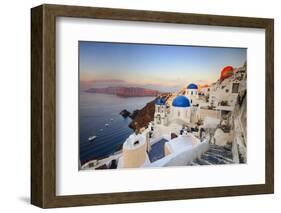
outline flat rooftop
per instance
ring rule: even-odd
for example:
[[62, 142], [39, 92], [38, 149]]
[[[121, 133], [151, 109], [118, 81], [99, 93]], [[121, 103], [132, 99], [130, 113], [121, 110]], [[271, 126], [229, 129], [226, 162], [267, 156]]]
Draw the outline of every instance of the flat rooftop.
[[157, 142], [151, 146], [151, 150], [148, 153], [149, 158], [150, 162], [153, 162], [162, 158], [165, 156], [164, 150], [164, 146], [167, 141], [166, 139], [161, 139], [161, 140]]

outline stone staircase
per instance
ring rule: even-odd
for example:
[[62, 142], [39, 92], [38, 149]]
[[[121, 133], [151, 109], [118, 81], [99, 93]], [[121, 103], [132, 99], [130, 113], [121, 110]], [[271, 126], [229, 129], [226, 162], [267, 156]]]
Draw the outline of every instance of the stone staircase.
[[213, 144], [208, 145], [210, 146], [209, 150], [202, 155], [201, 156], [200, 158], [196, 159], [189, 164], [189, 165], [193, 166], [202, 165], [208, 165], [227, 164], [232, 164], [234, 163], [232, 159], [233, 159], [232, 154], [232, 145], [230, 144], [228, 144], [224, 146], [220, 146]]

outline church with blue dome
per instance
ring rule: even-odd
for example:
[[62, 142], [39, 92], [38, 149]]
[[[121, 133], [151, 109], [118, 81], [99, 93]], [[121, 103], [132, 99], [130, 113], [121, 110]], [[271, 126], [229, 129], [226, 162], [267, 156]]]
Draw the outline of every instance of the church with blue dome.
[[172, 105], [174, 107], [189, 107], [191, 106], [190, 103], [189, 99], [185, 96], [183, 95], [179, 95], [181, 96], [178, 96], [173, 100]]
[[188, 89], [194, 89], [198, 90], [198, 86], [196, 84], [192, 83], [188, 85], [187, 88]]
[[174, 122], [187, 124], [190, 123], [191, 111], [191, 110], [192, 105], [188, 97], [184, 95], [178, 95], [173, 99], [172, 103], [169, 104], [172, 106], [168, 106], [162, 98], [159, 98], [155, 100], [155, 107], [154, 120], [155, 124], [159, 125], [163, 125], [165, 126], [169, 124]]
[[172, 104], [171, 113], [169, 119], [169, 120], [174, 121], [185, 123], [190, 123], [191, 111], [191, 105], [190, 101], [188, 97], [184, 95], [179, 95], [173, 99]]
[[186, 97], [190, 100], [191, 104], [196, 104], [198, 100], [199, 96], [199, 92], [198, 85], [194, 84], [195, 83], [192, 83], [188, 84], [186, 88], [184, 93]]
[[161, 97], [157, 98], [155, 101], [155, 107], [154, 120], [155, 124], [162, 125], [169, 125], [169, 123], [177, 122], [178, 123], [186, 124], [190, 123], [191, 119], [191, 110], [192, 106], [196, 106], [198, 102], [199, 98], [198, 86], [194, 83], [189, 83], [185, 88], [182, 93], [180, 93], [172, 99], [172, 101], [168, 103]]
[[167, 125], [168, 120], [167, 115], [167, 106], [164, 99], [161, 97], [160, 97], [155, 100], [155, 108], [154, 119], [156, 123], [156, 124], [160, 124]]
[[162, 98], [158, 98], [155, 100], [155, 104], [158, 105], [165, 105], [165, 100]]

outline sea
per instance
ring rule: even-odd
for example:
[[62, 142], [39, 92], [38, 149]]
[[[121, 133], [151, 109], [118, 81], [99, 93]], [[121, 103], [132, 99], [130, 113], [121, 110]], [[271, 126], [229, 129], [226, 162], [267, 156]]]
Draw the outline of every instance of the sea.
[[[125, 109], [131, 112], [137, 109], [143, 108], [148, 102], [152, 101], [156, 97], [119, 97], [115, 95], [82, 92], [81, 90], [79, 98], [79, 157], [82, 164], [91, 160], [104, 158], [114, 153], [125, 141], [129, 135], [133, 133], [132, 129], [128, 127], [129, 123], [132, 121], [130, 117], [124, 118], [120, 114], [121, 111]], [[92, 141], [88, 141], [88, 138], [93, 135], [98, 137]]]

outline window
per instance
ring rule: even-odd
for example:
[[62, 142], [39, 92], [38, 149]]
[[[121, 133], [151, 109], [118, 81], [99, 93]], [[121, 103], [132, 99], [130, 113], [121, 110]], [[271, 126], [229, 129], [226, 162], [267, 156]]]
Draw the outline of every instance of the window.
[[180, 117], [180, 111], [178, 111], [178, 117]]
[[191, 95], [193, 95], [193, 91], [191, 91]]
[[161, 124], [161, 118], [159, 114], [157, 116], [157, 124]]
[[239, 83], [233, 83], [232, 86], [232, 93], [238, 93], [239, 91]]

